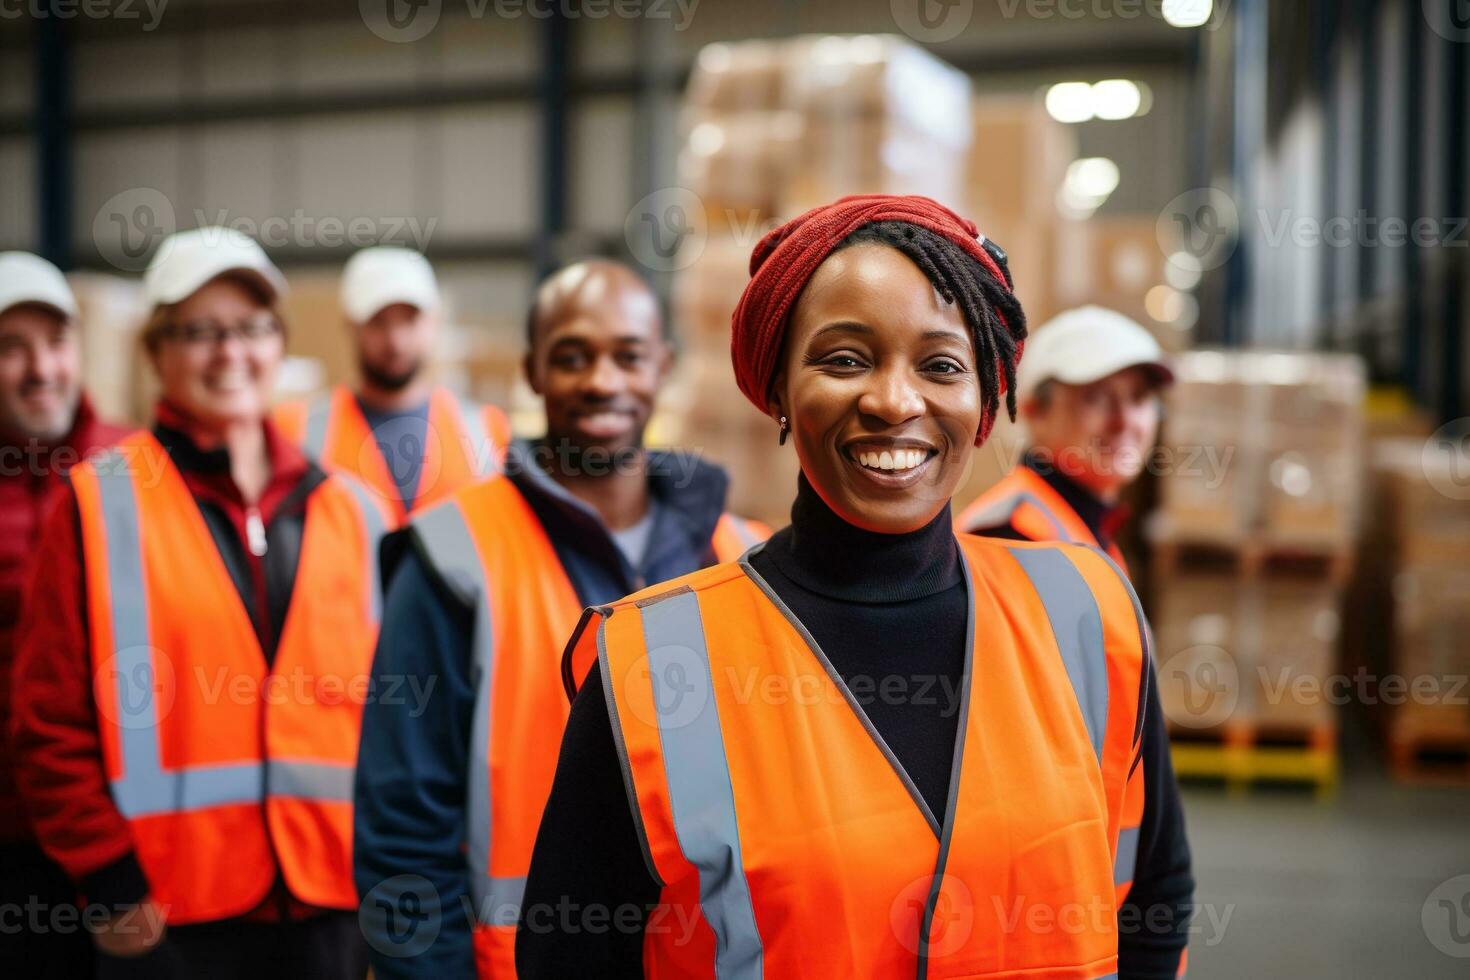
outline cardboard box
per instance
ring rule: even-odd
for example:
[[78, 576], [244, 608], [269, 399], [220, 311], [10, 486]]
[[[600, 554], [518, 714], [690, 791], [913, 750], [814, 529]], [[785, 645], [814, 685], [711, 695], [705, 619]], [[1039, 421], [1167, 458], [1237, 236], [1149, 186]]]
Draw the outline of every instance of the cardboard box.
[[1340, 594], [1336, 587], [1321, 581], [1280, 577], [1253, 582], [1251, 588], [1258, 591], [1259, 626], [1252, 631], [1256, 648], [1251, 658], [1254, 676], [1252, 712], [1254, 724], [1263, 729], [1275, 728], [1297, 731], [1333, 724], [1337, 703], [1345, 692], [1335, 679], [1338, 672], [1337, 646], [1340, 634]]
[[1160, 594], [1152, 617], [1160, 701], [1171, 727], [1180, 731], [1211, 731], [1246, 718], [1249, 706], [1250, 660], [1237, 607], [1241, 599], [1240, 584], [1229, 574], [1214, 572], [1190, 572], [1172, 577]]

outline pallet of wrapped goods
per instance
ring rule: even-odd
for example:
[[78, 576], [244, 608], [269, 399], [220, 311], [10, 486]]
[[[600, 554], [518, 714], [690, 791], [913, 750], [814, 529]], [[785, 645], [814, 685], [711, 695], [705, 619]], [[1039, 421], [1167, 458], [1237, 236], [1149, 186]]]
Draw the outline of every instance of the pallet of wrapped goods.
[[151, 414], [154, 380], [141, 351], [140, 332], [149, 313], [139, 282], [121, 277], [97, 273], [74, 273], [67, 278], [80, 310], [78, 321], [82, 353], [83, 383], [94, 405], [102, 416], [118, 421], [147, 419]]
[[1171, 731], [1185, 737], [1224, 739], [1226, 730], [1246, 723], [1245, 706], [1242, 702], [1243, 682], [1249, 678], [1249, 666], [1242, 663], [1241, 621], [1237, 611], [1238, 582], [1227, 570], [1196, 570], [1174, 576], [1156, 598], [1151, 618], [1154, 635], [1157, 678], [1160, 701]]
[[725, 347], [727, 362], [732, 314], [749, 279], [749, 259], [753, 244], [729, 235], [712, 235], [700, 246], [697, 256], [681, 268], [672, 285], [670, 309], [676, 334], [683, 345], [708, 344]]
[[1403, 781], [1437, 781], [1470, 782], [1470, 571], [1463, 567], [1419, 567], [1401, 570], [1394, 579], [1395, 623], [1395, 689], [1379, 693], [1387, 701], [1391, 700], [1390, 759], [1395, 775]]
[[788, 60], [782, 105], [799, 113], [804, 121], [801, 148], [783, 194], [782, 212], [790, 216], [848, 193], [921, 193], [960, 209], [966, 204], [964, 185], [968, 150], [971, 142], [970, 83], [967, 76], [910, 42], [890, 36], [861, 35], [797, 39], [799, 55]]
[[1363, 364], [1357, 357], [1331, 354], [1266, 353], [1249, 356], [1249, 371], [1261, 379], [1266, 451], [1262, 507], [1263, 536], [1273, 547], [1320, 551], [1349, 551], [1357, 532], [1364, 479], [1364, 464], [1362, 407], [1366, 389]]
[[1246, 540], [1257, 520], [1258, 496], [1252, 491], [1260, 464], [1255, 439], [1247, 437], [1256, 428], [1250, 416], [1249, 385], [1240, 372], [1239, 358], [1228, 352], [1206, 350], [1177, 355], [1172, 362], [1177, 380], [1166, 393], [1166, 409], [1162, 440], [1164, 465], [1159, 480], [1160, 508], [1150, 519], [1150, 535], [1163, 549], [1165, 542], [1216, 542], [1225, 545]]
[[1041, 221], [1054, 221], [1058, 215], [1057, 196], [1062, 188], [1068, 166], [1077, 156], [1076, 130], [1051, 118], [1040, 98], [1028, 96], [976, 96], [972, 111], [972, 144], [968, 164], [966, 183], [969, 207], [978, 222], [1011, 228]]
[[1308, 580], [1242, 577], [1237, 568], [1219, 567], [1181, 569], [1168, 578], [1155, 602], [1154, 627], [1160, 702], [1170, 731], [1174, 766], [1180, 777], [1222, 780], [1235, 789], [1266, 781], [1311, 784], [1323, 793], [1332, 791], [1338, 775], [1335, 708], [1330, 696], [1336, 659], [1338, 593], [1335, 587]]
[[1387, 712], [1390, 767], [1399, 780], [1412, 782], [1470, 783], [1470, 497], [1462, 492], [1467, 461], [1461, 449], [1421, 439], [1394, 439], [1375, 445], [1374, 469], [1385, 484], [1387, 561], [1392, 566], [1389, 674], [1398, 686], [1381, 697]]
[[803, 145], [803, 122], [799, 114], [786, 110], [752, 112], [691, 114], [689, 135], [678, 161], [681, 186], [692, 189], [701, 201], [706, 229], [710, 235], [735, 235], [747, 242], [746, 252], [767, 226], [781, 218], [782, 194]]
[[1175, 357], [1178, 382], [1170, 393], [1163, 442], [1169, 465], [1160, 480], [1160, 510], [1150, 523], [1157, 554], [1170, 566], [1180, 552], [1196, 547], [1237, 552], [1243, 565], [1257, 566], [1280, 558], [1321, 560], [1330, 567], [1330, 577], [1341, 584], [1350, 571], [1360, 509], [1363, 462], [1361, 431], [1362, 367], [1357, 358], [1293, 353], [1201, 351]]
[[865, 193], [920, 194], [959, 208], [963, 186], [963, 156], [954, 145], [888, 117], [848, 117], [808, 120], [803, 127], [796, 162], [782, 191], [781, 212], [791, 216], [847, 195]]
[[1253, 627], [1254, 635], [1252, 717], [1255, 744], [1330, 746], [1335, 740], [1335, 698], [1339, 697], [1337, 643], [1340, 633], [1340, 590], [1334, 583], [1317, 578], [1280, 575], [1252, 584], [1255, 589]]
[[699, 53], [684, 96], [686, 108], [724, 113], [775, 110], [781, 106], [787, 62], [795, 52], [791, 42], [751, 40], [737, 43], [720, 43], [707, 45]]

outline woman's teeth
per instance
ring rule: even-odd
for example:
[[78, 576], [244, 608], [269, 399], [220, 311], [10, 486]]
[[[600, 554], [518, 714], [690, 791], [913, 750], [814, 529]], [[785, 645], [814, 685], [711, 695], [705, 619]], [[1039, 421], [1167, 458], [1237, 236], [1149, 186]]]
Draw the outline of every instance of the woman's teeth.
[[901, 450], [859, 453], [857, 457], [861, 465], [868, 468], [890, 471], [911, 469], [920, 465], [927, 457], [927, 452], [920, 450]]

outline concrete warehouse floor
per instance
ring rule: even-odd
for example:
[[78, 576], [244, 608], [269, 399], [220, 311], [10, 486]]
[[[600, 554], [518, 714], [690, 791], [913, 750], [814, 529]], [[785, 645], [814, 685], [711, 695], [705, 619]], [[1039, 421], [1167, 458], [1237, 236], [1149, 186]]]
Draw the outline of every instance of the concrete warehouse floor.
[[1402, 786], [1391, 781], [1371, 748], [1348, 733], [1345, 757], [1362, 761], [1349, 765], [1335, 798], [1319, 802], [1306, 790], [1262, 788], [1237, 797], [1210, 786], [1185, 785], [1184, 796], [1200, 903], [1190, 948], [1190, 980], [1241, 980], [1245, 978], [1427, 980], [1470, 977], [1470, 790]]

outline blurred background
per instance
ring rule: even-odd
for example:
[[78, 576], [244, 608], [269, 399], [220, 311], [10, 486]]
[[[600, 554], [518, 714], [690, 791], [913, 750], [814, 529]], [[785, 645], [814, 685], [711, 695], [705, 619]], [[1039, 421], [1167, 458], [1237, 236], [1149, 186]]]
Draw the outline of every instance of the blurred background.
[[[290, 277], [291, 352], [282, 398], [350, 379], [354, 362], [335, 294], [342, 261], [369, 243], [418, 246], [432, 259], [452, 305], [437, 370], [452, 386], [511, 408], [519, 432], [538, 432], [537, 404], [517, 379], [526, 306], [537, 278], [561, 262], [596, 253], [632, 261], [666, 296], [682, 357], [652, 435], [728, 464], [738, 510], [780, 525], [793, 492], [795, 457], [775, 452], [773, 426], [738, 396], [728, 365], [728, 325], [752, 244], [779, 220], [848, 192], [922, 192], [960, 209], [1004, 247], [1032, 325], [1083, 302], [1113, 307], [1144, 323], [1179, 360], [1162, 444], [1136, 494], [1129, 554], [1157, 634], [1159, 679], [1185, 793], [1200, 890], [1189, 970], [1193, 977], [1455, 977], [1470, 974], [1470, 364], [1470, 231], [1467, 226], [1470, 5], [1460, 0], [113, 0], [0, 0], [0, 249], [34, 250], [69, 270], [83, 306], [88, 385], [106, 414], [143, 420], [152, 401], [134, 337], [143, 313], [136, 279], [164, 234], [225, 223], [257, 237]], [[959, 505], [992, 483], [1018, 458], [1021, 433], [1004, 425], [978, 454]]]

